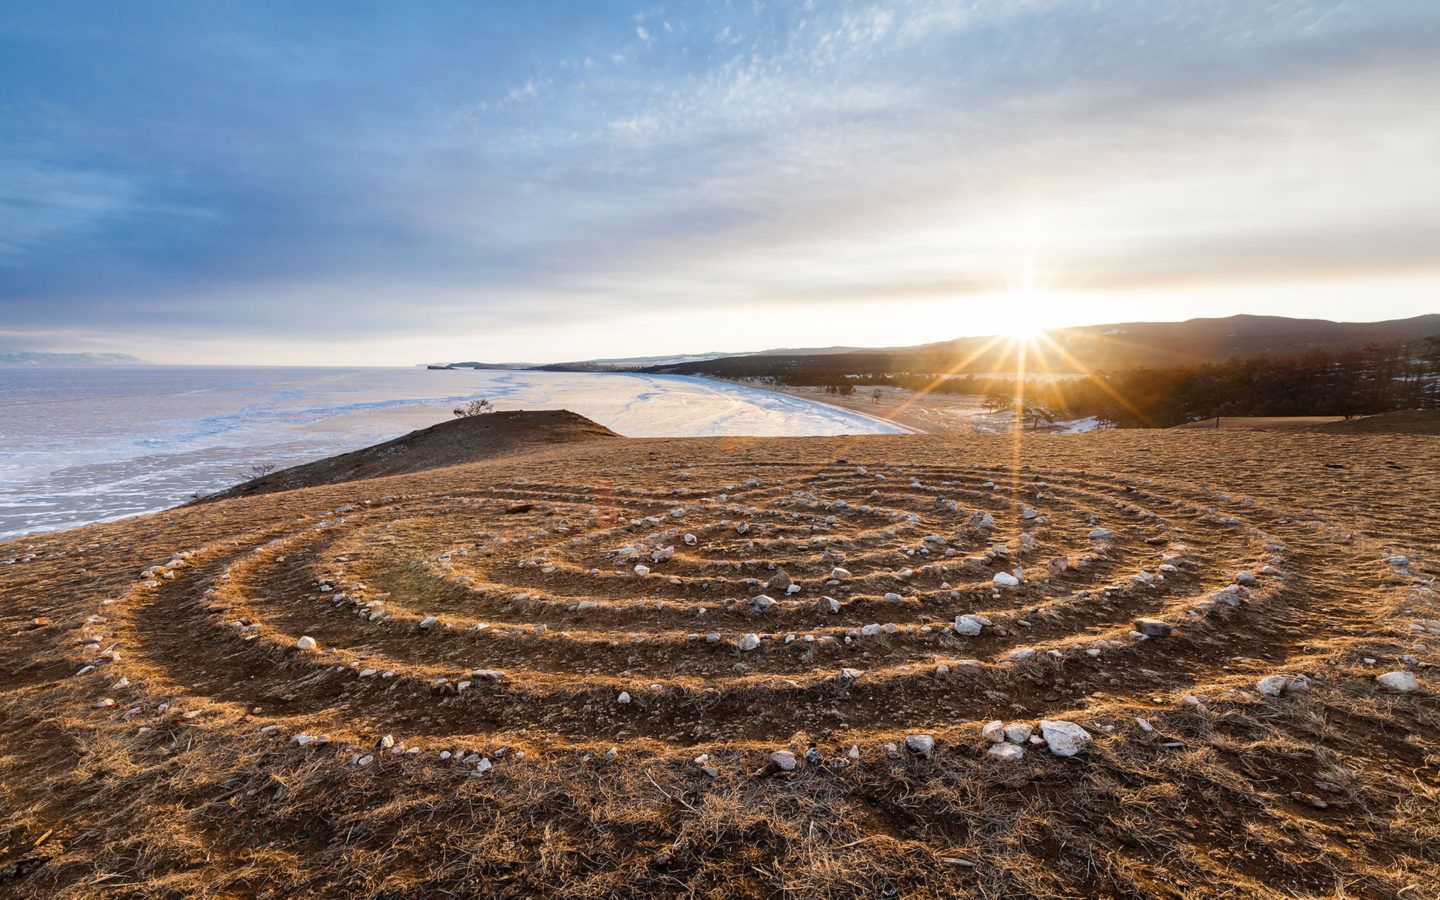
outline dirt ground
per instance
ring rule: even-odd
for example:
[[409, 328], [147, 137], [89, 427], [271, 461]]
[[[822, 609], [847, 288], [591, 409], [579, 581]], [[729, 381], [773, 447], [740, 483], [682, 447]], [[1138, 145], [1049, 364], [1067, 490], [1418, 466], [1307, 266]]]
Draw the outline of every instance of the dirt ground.
[[[1440, 706], [1433, 688], [1440, 628], [1440, 441], [1431, 437], [1169, 430], [1064, 435], [921, 435], [836, 438], [611, 439], [527, 449], [463, 466], [236, 499], [0, 545], [0, 896], [1092, 897], [1433, 897], [1440, 874]], [[1090, 739], [1067, 757], [1058, 721], [1076, 723]], [[1011, 727], [1010, 750], [996, 751], [994, 720]]]

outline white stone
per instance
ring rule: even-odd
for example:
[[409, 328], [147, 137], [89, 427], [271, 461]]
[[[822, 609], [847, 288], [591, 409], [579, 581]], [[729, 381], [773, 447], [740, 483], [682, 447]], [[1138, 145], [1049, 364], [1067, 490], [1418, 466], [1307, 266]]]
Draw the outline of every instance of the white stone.
[[758, 648], [761, 642], [758, 635], [754, 633], [747, 633], [741, 639], [739, 645], [740, 650], [748, 652]]
[[791, 771], [795, 769], [797, 764], [797, 760], [794, 754], [788, 751], [775, 751], [770, 754], [770, 759], [781, 771]]
[[616, 703], [623, 705], [629, 704], [631, 701], [631, 695], [626, 691], [622, 691], [616, 699]]
[[756, 612], [764, 612], [775, 605], [776, 601], [771, 597], [762, 594], [751, 599], [752, 606]]
[[955, 632], [961, 635], [970, 636], [975, 636], [981, 633], [983, 626], [982, 618], [975, 615], [967, 614], [956, 617], [953, 627]]
[[317, 648], [318, 644], [314, 637], [306, 636], [302, 636], [296, 641], [295, 648], [301, 650], [313, 650]]
[[830, 579], [839, 580], [847, 579], [851, 577], [851, 573], [849, 570], [842, 567], [833, 567], [829, 576]]
[[1005, 726], [1004, 731], [1005, 739], [1012, 743], [1019, 744], [1025, 743], [1031, 736], [1033, 732], [1033, 727], [1028, 723], [1020, 722], [1016, 722]]
[[642, 578], [650, 574], [650, 568], [642, 564], [637, 564], [634, 568], [635, 575]]
[[982, 727], [982, 736], [993, 743], [1002, 743], [1006, 739], [1004, 723], [1000, 720], [993, 720]]
[[1017, 762], [1023, 759], [1025, 755], [1024, 747], [1010, 743], [993, 744], [987, 752], [987, 756], [1003, 762]]
[[419, 624], [419, 628], [423, 630], [427, 630], [435, 626], [439, 622], [438, 617], [431, 615], [423, 618]]
[[1064, 757], [1073, 756], [1081, 752], [1092, 740], [1091, 734], [1075, 722], [1063, 720], [1042, 720], [1040, 724], [1042, 735], [1053, 755]]
[[993, 579], [993, 583], [998, 587], [1015, 587], [1020, 583], [1018, 578], [1011, 574], [1003, 572], [996, 573]]
[[1395, 671], [1376, 676], [1376, 682], [1385, 688], [1402, 693], [1409, 693], [1418, 690], [1420, 686], [1418, 680], [1414, 674], [1404, 671]]
[[1287, 676], [1281, 675], [1274, 675], [1261, 678], [1256, 683], [1256, 690], [1262, 694], [1268, 696], [1280, 696], [1284, 690], [1289, 680]]

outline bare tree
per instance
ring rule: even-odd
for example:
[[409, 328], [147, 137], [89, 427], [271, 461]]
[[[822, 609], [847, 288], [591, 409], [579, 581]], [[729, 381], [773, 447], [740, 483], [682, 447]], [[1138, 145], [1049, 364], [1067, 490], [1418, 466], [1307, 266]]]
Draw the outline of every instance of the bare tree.
[[247, 479], [252, 480], [261, 478], [277, 470], [276, 464], [262, 463], [252, 464], [246, 468], [245, 473]]
[[487, 414], [494, 411], [494, 406], [492, 402], [487, 399], [482, 398], [469, 401], [463, 406], [453, 410], [454, 415], [458, 418], [472, 417]]

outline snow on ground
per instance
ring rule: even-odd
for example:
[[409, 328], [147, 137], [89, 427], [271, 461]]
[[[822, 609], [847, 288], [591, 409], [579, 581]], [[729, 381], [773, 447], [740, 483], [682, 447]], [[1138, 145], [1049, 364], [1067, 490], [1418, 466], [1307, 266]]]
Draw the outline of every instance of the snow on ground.
[[739, 435], [762, 436], [904, 433], [904, 428], [853, 411], [746, 386], [687, 377], [626, 374], [557, 373], [522, 371], [495, 373], [487, 394], [500, 409], [563, 407], [580, 413], [628, 437]]
[[1098, 417], [1089, 417], [1062, 423], [1064, 426], [1061, 433], [1087, 433], [1101, 427], [1101, 423]]

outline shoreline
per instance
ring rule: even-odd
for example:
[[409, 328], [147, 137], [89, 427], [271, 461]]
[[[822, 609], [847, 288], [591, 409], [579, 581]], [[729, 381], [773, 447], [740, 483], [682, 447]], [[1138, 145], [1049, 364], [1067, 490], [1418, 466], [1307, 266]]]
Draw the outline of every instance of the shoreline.
[[5, 541], [145, 514], [186, 502], [192, 493], [209, 494], [241, 482], [253, 464], [300, 465], [363, 448], [448, 420], [453, 406], [468, 398], [489, 397], [501, 409], [570, 409], [633, 437], [744, 436], [910, 432], [905, 425], [807, 398], [776, 399], [776, 393], [751, 386], [683, 376], [624, 378], [628, 373], [566, 373], [518, 370], [435, 371], [386, 367], [314, 369], [146, 366], [77, 368], [57, 383], [33, 369], [0, 380], [26, 388], [11, 390], [12, 403], [0, 404], [0, 431], [7, 433], [7, 469], [0, 473], [0, 529]]
[[733, 388], [738, 387], [795, 399], [836, 410], [843, 413], [869, 419], [900, 430], [904, 434], [921, 434], [932, 433], [901, 422], [871, 413], [780, 389], [773, 385], [765, 386], [755, 385], [745, 382], [698, 375], [676, 376]]
[[[742, 381], [704, 376], [686, 376], [734, 387], [743, 387], [788, 397], [840, 410], [850, 414], [861, 416], [902, 430], [908, 434], [962, 434], [972, 432], [988, 432], [982, 428], [966, 428], [959, 422], [938, 426], [924, 416], [914, 415], [915, 411], [928, 412], [943, 415], [946, 408], [967, 408], [965, 404], [942, 402], [947, 398], [942, 395], [923, 395], [918, 398], [911, 391], [890, 387], [882, 389], [892, 398], [903, 393], [904, 401], [900, 404], [908, 414], [903, 418], [893, 418], [863, 409], [858, 401], [854, 406], [834, 401], [828, 394], [826, 400], [813, 396], [807, 389], [775, 384], [760, 385]], [[980, 415], [978, 408], [974, 415]]]

